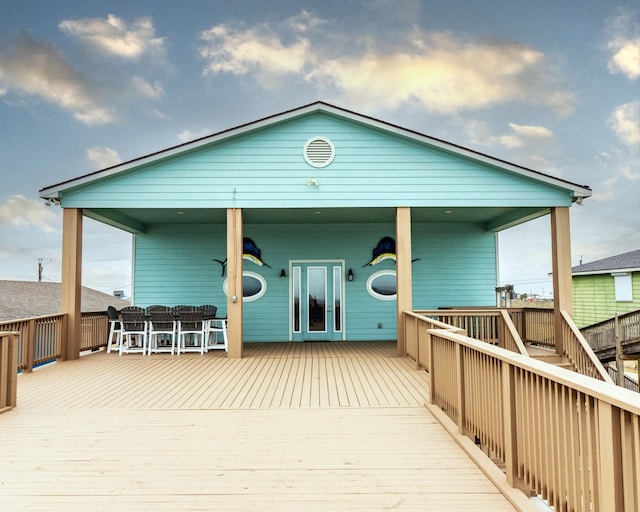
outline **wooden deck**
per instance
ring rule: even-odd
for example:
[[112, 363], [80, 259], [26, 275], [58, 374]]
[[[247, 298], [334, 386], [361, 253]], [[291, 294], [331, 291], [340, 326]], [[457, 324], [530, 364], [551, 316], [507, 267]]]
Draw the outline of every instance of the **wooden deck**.
[[224, 353], [140, 356], [99, 353], [42, 368], [18, 378], [18, 407], [0, 417], [0, 510], [30, 510], [137, 510], [227, 510], [265, 511], [360, 510], [515, 510], [423, 406], [428, 394], [426, 373], [415, 369], [410, 359], [395, 357], [395, 343], [294, 343], [246, 345], [243, 360], [227, 360]]

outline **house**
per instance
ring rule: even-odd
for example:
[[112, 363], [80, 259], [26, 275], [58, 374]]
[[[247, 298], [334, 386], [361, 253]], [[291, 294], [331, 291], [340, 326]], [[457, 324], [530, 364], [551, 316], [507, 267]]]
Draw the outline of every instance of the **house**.
[[229, 357], [241, 357], [244, 341], [398, 340], [398, 353], [404, 353], [401, 318], [405, 310], [454, 306], [495, 306], [495, 289], [498, 277], [497, 232], [550, 213], [555, 307], [571, 312], [571, 281], [568, 207], [590, 196], [591, 189], [320, 101], [233, 128], [42, 189], [39, 196], [63, 207], [63, 280], [70, 327], [66, 357], [76, 357], [75, 333], [83, 216], [89, 217], [134, 234], [132, 301], [137, 305], [215, 304], [229, 319]]
[[[61, 284], [53, 282], [37, 282], [0, 280], [0, 322], [40, 316], [60, 314], [61, 310]], [[118, 310], [129, 305], [129, 301], [106, 294], [86, 287], [82, 287], [81, 296], [81, 312], [93, 312], [106, 311], [108, 306], [112, 305]]]
[[578, 327], [584, 327], [613, 317], [616, 313], [623, 314], [640, 309], [640, 249], [572, 267], [574, 311], [574, 321]]

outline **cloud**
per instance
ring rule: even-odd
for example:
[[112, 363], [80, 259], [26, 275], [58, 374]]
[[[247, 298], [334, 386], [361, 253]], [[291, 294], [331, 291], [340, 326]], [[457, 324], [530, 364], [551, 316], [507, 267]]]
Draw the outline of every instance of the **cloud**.
[[[493, 135], [487, 123], [475, 120], [467, 120], [464, 124], [464, 129], [467, 134], [475, 145], [488, 147], [492, 146], [499, 145], [512, 149], [521, 147], [553, 137], [553, 132], [547, 128], [542, 126], [524, 125], [513, 123], [507, 124], [513, 133], [498, 135]], [[529, 154], [528, 157], [531, 161], [537, 158], [538, 163], [546, 162], [533, 154]]]
[[640, 26], [635, 19], [633, 14], [619, 10], [616, 16], [607, 21], [606, 31], [609, 37], [609, 41], [607, 47], [611, 54], [608, 64], [609, 71], [614, 74], [621, 73], [631, 80], [637, 79], [640, 75]]
[[143, 96], [153, 99], [157, 99], [161, 98], [164, 94], [164, 90], [161, 84], [157, 81], [152, 85], [143, 78], [135, 75], [132, 79], [133, 89]]
[[96, 169], [104, 169], [121, 163], [122, 161], [116, 150], [105, 147], [93, 147], [86, 150], [87, 156]]
[[129, 24], [111, 13], [106, 19], [98, 18], [87, 18], [76, 20], [65, 20], [60, 23], [59, 28], [73, 37], [77, 38], [86, 43], [91, 47], [109, 55], [113, 55], [123, 59], [138, 60], [143, 56], [150, 56], [161, 61], [165, 61], [166, 49], [166, 40], [155, 36], [155, 31], [151, 17], [139, 18]]
[[637, 149], [640, 144], [640, 99], [636, 101], [624, 104], [617, 107], [613, 112], [609, 118], [609, 124], [613, 130], [624, 144]]
[[545, 139], [549, 138], [553, 135], [552, 131], [544, 127], [540, 126], [520, 125], [513, 123], [509, 123], [509, 127], [518, 134], [529, 138], [538, 139]]
[[34, 227], [45, 233], [50, 233], [59, 231], [60, 219], [53, 210], [45, 206], [45, 202], [30, 200], [21, 195], [13, 195], [8, 198], [4, 204], [0, 204], [0, 225], [19, 228]]
[[261, 87], [272, 89], [292, 80], [307, 81], [322, 91], [332, 87], [350, 103], [379, 108], [397, 108], [400, 104], [421, 105], [424, 109], [443, 114], [451, 114], [466, 110], [478, 109], [517, 101], [545, 105], [563, 116], [573, 111], [574, 94], [557, 86], [558, 80], [544, 54], [535, 48], [514, 41], [466, 40], [447, 32], [424, 33], [416, 29], [408, 30], [402, 40], [382, 37], [372, 38], [356, 34], [338, 36], [326, 28], [326, 22], [304, 11], [299, 17], [290, 18], [279, 25], [262, 24], [250, 27], [219, 24], [201, 34], [200, 56], [206, 60], [204, 75], [224, 73], [252, 76]]
[[[224, 72], [238, 75], [253, 74], [260, 85], [268, 89], [276, 88], [281, 78], [288, 75], [302, 75], [305, 67], [313, 58], [310, 52], [310, 43], [307, 38], [299, 36], [289, 45], [282, 42], [280, 37], [265, 25], [243, 30], [237, 29], [221, 24], [201, 33], [201, 39], [204, 43], [199, 49], [199, 55], [208, 61], [203, 74], [213, 74]], [[294, 23], [294, 31], [306, 30], [309, 24], [302, 25]]]
[[0, 53], [0, 87], [19, 95], [35, 96], [72, 113], [74, 118], [87, 125], [95, 125], [106, 124], [114, 121], [114, 113], [102, 106], [98, 100], [100, 91], [98, 85], [75, 69], [55, 47], [48, 43], [36, 39], [24, 33], [9, 53]]
[[195, 140], [212, 134], [211, 130], [205, 128], [197, 131], [185, 130], [177, 134], [177, 138], [182, 142], [187, 142]]

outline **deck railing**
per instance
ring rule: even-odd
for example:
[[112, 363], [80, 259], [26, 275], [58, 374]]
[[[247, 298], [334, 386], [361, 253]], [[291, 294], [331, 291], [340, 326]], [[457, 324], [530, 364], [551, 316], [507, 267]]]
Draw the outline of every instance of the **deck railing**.
[[430, 375], [430, 402], [443, 410], [456, 426], [459, 435], [466, 435], [478, 440], [491, 458], [501, 462], [506, 469], [507, 482], [514, 487], [530, 489], [547, 501], [555, 510], [606, 511], [636, 511], [640, 505], [640, 396], [611, 384], [528, 358], [444, 329], [430, 329], [425, 338], [432, 363]]
[[569, 314], [564, 309], [561, 313], [563, 321], [562, 326], [562, 355], [568, 359], [576, 372], [611, 383], [613, 382], [603, 366], [595, 355], [593, 351], [573, 322]]
[[16, 406], [17, 392], [17, 363], [18, 335], [14, 332], [0, 332], [0, 413], [7, 412]]
[[[582, 334], [595, 352], [599, 352], [616, 347], [616, 317], [585, 327], [581, 329]], [[617, 316], [619, 335], [621, 340], [640, 340], [640, 310]]]
[[485, 309], [435, 310], [424, 310], [414, 311], [415, 314], [435, 320], [444, 325], [451, 326], [461, 329], [468, 336], [520, 354], [527, 354], [526, 348], [514, 323], [506, 310], [493, 308]]
[[513, 322], [523, 341], [532, 344], [545, 347], [555, 348], [554, 315], [554, 310], [549, 308], [510, 308], [508, 310]]
[[[9, 331], [16, 332], [18, 337], [17, 362], [17, 369], [29, 372], [35, 367], [55, 360], [61, 357], [62, 341], [66, 334], [67, 315], [57, 314], [10, 321], [0, 322], [0, 331]], [[81, 314], [82, 338], [80, 351], [95, 350], [106, 345], [108, 334], [108, 316], [106, 312], [89, 312]]]

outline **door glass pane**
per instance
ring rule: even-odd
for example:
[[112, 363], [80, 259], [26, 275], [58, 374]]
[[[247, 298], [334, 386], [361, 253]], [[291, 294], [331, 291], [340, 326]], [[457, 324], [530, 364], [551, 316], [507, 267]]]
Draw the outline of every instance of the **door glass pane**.
[[337, 332], [341, 331], [341, 313], [342, 291], [342, 272], [340, 267], [333, 267], [333, 280], [334, 302], [334, 330]]
[[301, 322], [300, 324], [301, 310], [300, 298], [301, 294], [301, 267], [293, 267], [293, 280], [292, 284], [293, 296], [293, 331], [297, 333], [301, 332]]
[[307, 272], [308, 282], [308, 328], [309, 332], [326, 332], [326, 268], [322, 267], [309, 267]]

